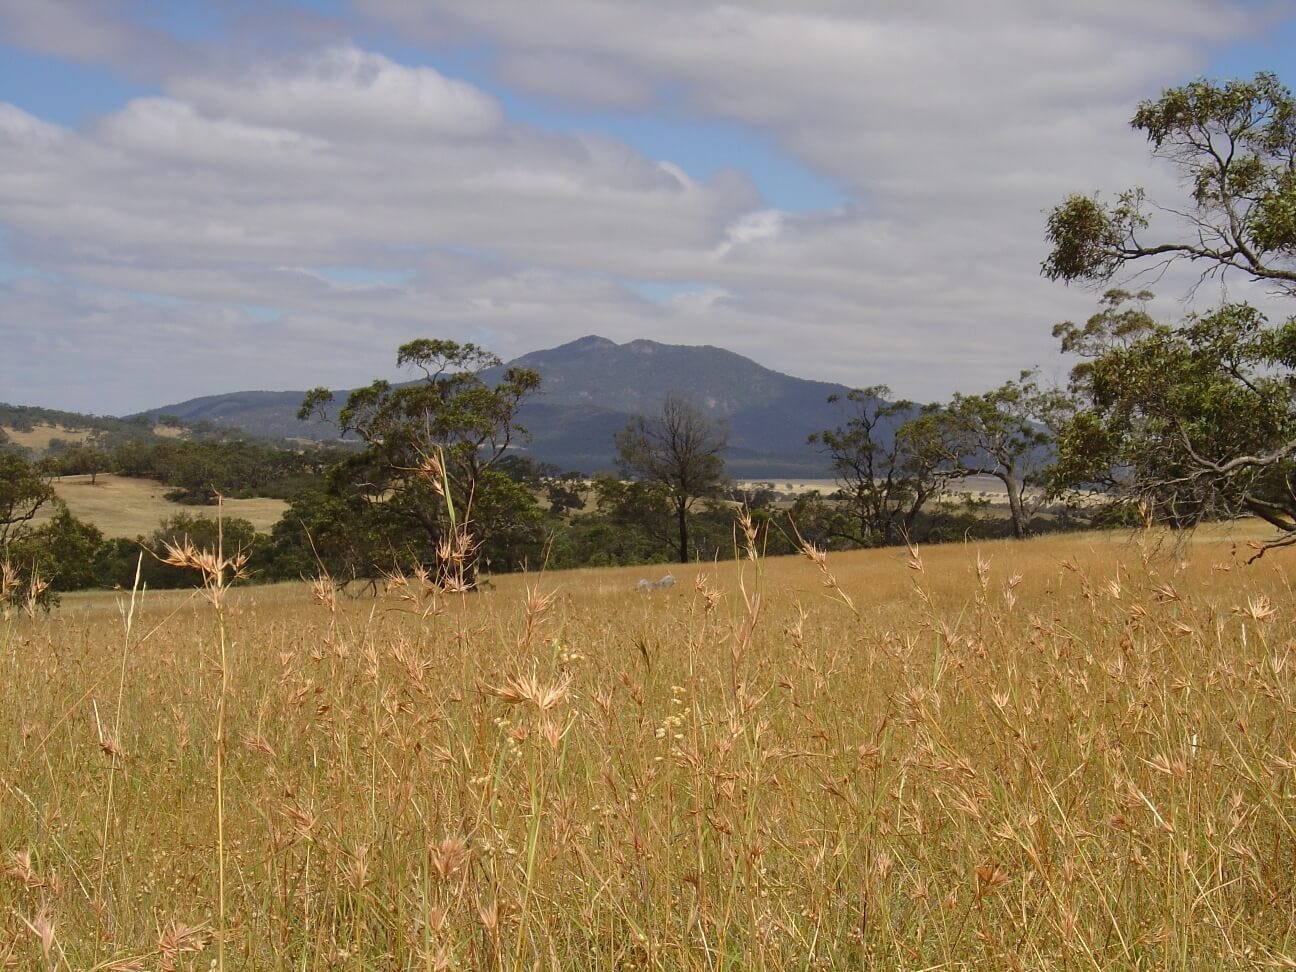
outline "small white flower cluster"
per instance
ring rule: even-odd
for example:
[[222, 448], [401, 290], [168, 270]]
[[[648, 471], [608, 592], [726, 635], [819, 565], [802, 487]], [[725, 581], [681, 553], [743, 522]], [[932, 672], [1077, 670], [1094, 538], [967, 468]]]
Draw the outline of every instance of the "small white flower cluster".
[[516, 757], [521, 756], [521, 740], [525, 738], [525, 732], [520, 733], [514, 729], [510, 720], [501, 716], [496, 718], [492, 721], [504, 736], [509, 755]]
[[[674, 742], [684, 739], [681, 730], [685, 721], [685, 712], [679, 711], [666, 716], [656, 729], [654, 734], [656, 739], [661, 740], [665, 739], [669, 736]], [[685, 706], [686, 689], [678, 685], [671, 685], [671, 704], [675, 706]]]
[[560, 663], [564, 665], [569, 665], [577, 663], [584, 660], [586, 656], [576, 648], [566, 645], [561, 644], [555, 638], [554, 645], [558, 650], [558, 658]]

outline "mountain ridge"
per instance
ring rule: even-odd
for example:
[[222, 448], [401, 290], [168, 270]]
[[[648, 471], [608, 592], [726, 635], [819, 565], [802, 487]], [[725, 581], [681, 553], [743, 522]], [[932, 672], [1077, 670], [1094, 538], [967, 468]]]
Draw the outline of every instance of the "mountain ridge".
[[[843, 416], [827, 402], [830, 395], [844, 396], [848, 386], [785, 375], [730, 350], [712, 345], [674, 345], [641, 338], [620, 344], [594, 333], [555, 347], [529, 352], [482, 374], [487, 383], [497, 382], [507, 367], [531, 367], [541, 375], [540, 393], [521, 407], [519, 421], [531, 435], [517, 450], [536, 459], [586, 473], [611, 470], [615, 465], [614, 435], [636, 413], [652, 413], [670, 392], [685, 394], [728, 428], [730, 447], [725, 457], [731, 475], [741, 478], [822, 478], [831, 475], [826, 458], [805, 442], [810, 433], [839, 425]], [[294, 417], [306, 391], [256, 390], [199, 397], [136, 413], [150, 416], [173, 415], [183, 421], [205, 420], [221, 425], [236, 426], [251, 435], [296, 439], [333, 440], [337, 430], [318, 419], [302, 423]], [[345, 400], [346, 389], [336, 392], [338, 402]]]

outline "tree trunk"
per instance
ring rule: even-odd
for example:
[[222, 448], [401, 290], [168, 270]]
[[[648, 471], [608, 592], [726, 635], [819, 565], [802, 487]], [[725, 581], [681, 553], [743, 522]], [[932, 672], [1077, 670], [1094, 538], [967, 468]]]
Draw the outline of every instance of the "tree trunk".
[[1023, 485], [1017, 478], [1009, 474], [998, 476], [1005, 485], [1008, 497], [1011, 524], [1014, 537], [1018, 539], [1024, 538], [1027, 534], [1024, 509], [1022, 497]]
[[680, 500], [677, 504], [677, 515], [679, 539], [678, 555], [680, 564], [687, 564], [689, 560], [689, 550], [687, 516], [687, 504]]

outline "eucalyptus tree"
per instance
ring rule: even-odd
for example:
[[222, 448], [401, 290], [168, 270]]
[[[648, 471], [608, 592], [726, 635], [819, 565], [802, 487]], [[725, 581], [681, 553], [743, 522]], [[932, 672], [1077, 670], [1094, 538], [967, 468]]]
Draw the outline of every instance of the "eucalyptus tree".
[[1143, 306], [1150, 295], [1109, 290], [1099, 311], [1082, 326], [1066, 321], [1053, 329], [1064, 350], [1081, 358], [1070, 374], [1077, 409], [1059, 431], [1056, 479], [1061, 484], [1098, 486], [1119, 500], [1135, 504], [1147, 519], [1189, 527], [1203, 520], [1245, 514], [1260, 517], [1279, 531], [1263, 547], [1296, 543], [1296, 323], [1296, 319], [1272, 326], [1261, 312], [1246, 304], [1230, 304], [1173, 326], [1155, 321]]
[[1160, 270], [1170, 263], [1186, 261], [1199, 267], [1203, 276], [1236, 271], [1290, 293], [1296, 290], [1296, 100], [1274, 73], [1260, 73], [1250, 80], [1211, 81], [1202, 79], [1164, 91], [1159, 98], [1141, 102], [1129, 124], [1146, 135], [1154, 157], [1166, 161], [1189, 191], [1186, 202], [1157, 202], [1139, 187], [1122, 190], [1111, 205], [1094, 195], [1072, 194], [1048, 214], [1046, 235], [1050, 250], [1041, 267], [1047, 278], [1066, 281], [1109, 281], [1118, 271]]
[[890, 401], [892, 391], [885, 384], [850, 390], [844, 398], [834, 394], [827, 400], [845, 409], [844, 421], [836, 427], [811, 434], [808, 440], [828, 455], [848, 513], [842, 526], [828, 531], [846, 541], [865, 546], [890, 545], [908, 538], [923, 508], [956, 473], [941, 446], [938, 427], [930, 421], [937, 406], [919, 407], [907, 400]]
[[1011, 530], [1017, 539], [1027, 535], [1033, 515], [1045, 500], [1050, 466], [1053, 460], [1053, 430], [1069, 407], [1064, 393], [1040, 385], [1037, 371], [1027, 369], [1015, 380], [1010, 380], [985, 393], [970, 395], [958, 393], [932, 418], [939, 428], [935, 447], [945, 452], [946, 471], [954, 471], [961, 476], [987, 475], [1001, 481], [1007, 497]]
[[687, 563], [690, 559], [688, 515], [698, 499], [719, 495], [726, 483], [725, 466], [721, 454], [727, 447], [727, 436], [724, 426], [683, 395], [672, 393], [665, 398], [659, 411], [651, 415], [637, 415], [615, 436], [618, 468], [630, 478], [659, 485], [667, 491], [675, 519], [678, 562]]
[[422, 373], [414, 382], [395, 385], [383, 379], [351, 392], [334, 416], [328, 408], [335, 398], [326, 387], [308, 392], [298, 413], [299, 420], [319, 416], [335, 423], [343, 436], [355, 435], [365, 447], [338, 467], [332, 476], [335, 490], [384, 511], [384, 519], [396, 518], [420, 531], [431, 557], [442, 570], [458, 562], [466, 584], [474, 584], [481, 555], [512, 559], [531, 536], [540, 516], [531, 492], [494, 466], [526, 430], [518, 422], [519, 407], [540, 385], [539, 375], [530, 369], [509, 367], [493, 386], [483, 378], [483, 372], [502, 364], [496, 355], [474, 344], [421, 338], [398, 347], [397, 364]]
[[55, 499], [54, 491], [46, 479], [31, 465], [14, 453], [0, 451], [0, 559], [11, 540], [17, 537], [36, 516], [41, 508]]
[[[1072, 390], [1083, 404], [1062, 429], [1057, 475], [1062, 482], [1090, 480], [1138, 503], [1146, 516], [1188, 525], [1207, 517], [1247, 512], [1265, 519], [1279, 530], [1271, 544], [1296, 543], [1296, 501], [1292, 488], [1296, 447], [1296, 323], [1271, 324], [1261, 312], [1246, 304], [1227, 304], [1173, 326], [1152, 321], [1143, 306], [1147, 296], [1114, 289], [1084, 327], [1065, 322], [1054, 330], [1066, 350], [1084, 359], [1072, 372]], [[1072, 195], [1048, 214], [1046, 235], [1050, 248], [1041, 271], [1052, 280], [1106, 282], [1118, 273], [1158, 272], [1179, 261], [1199, 267], [1200, 278], [1235, 273], [1296, 296], [1296, 100], [1274, 73], [1262, 72], [1249, 80], [1193, 81], [1140, 104], [1130, 124], [1146, 134], [1153, 156], [1167, 162], [1187, 188], [1187, 201], [1169, 204], [1152, 200], [1141, 188], [1126, 189], [1109, 205], [1094, 195]]]

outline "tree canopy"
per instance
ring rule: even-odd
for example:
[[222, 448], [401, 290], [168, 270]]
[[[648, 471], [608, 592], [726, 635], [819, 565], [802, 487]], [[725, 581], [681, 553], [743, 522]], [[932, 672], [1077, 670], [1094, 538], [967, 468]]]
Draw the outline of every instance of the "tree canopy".
[[678, 541], [677, 554], [679, 562], [687, 563], [690, 559], [688, 514], [697, 499], [718, 494], [725, 483], [724, 461], [720, 454], [727, 446], [727, 437], [723, 425], [706, 415], [704, 411], [684, 396], [672, 392], [655, 415], [636, 415], [615, 438], [620, 469], [631, 478], [659, 484], [667, 490], [675, 516]]
[[1147, 518], [1187, 527], [1206, 519], [1247, 513], [1262, 518], [1280, 531], [1275, 544], [1296, 543], [1296, 495], [1291, 487], [1296, 470], [1296, 409], [1291, 380], [1296, 363], [1296, 319], [1274, 327], [1258, 310], [1246, 304], [1229, 304], [1204, 315], [1192, 315], [1176, 327], [1154, 321], [1144, 308], [1150, 294], [1112, 290], [1105, 295], [1100, 310], [1082, 326], [1066, 321], [1053, 329], [1064, 350], [1083, 358], [1072, 370], [1071, 387], [1079, 408], [1059, 431], [1057, 479], [1064, 484], [1102, 486], [1121, 499], [1136, 503]]
[[1201, 79], [1163, 92], [1160, 98], [1141, 103], [1131, 121], [1132, 127], [1145, 133], [1155, 157], [1167, 160], [1190, 191], [1187, 205], [1165, 205], [1150, 199], [1142, 188], [1126, 189], [1109, 205], [1095, 195], [1072, 194], [1048, 215], [1046, 236], [1051, 249], [1041, 268], [1047, 278], [1066, 281], [1106, 281], [1126, 266], [1152, 270], [1183, 259], [1200, 266], [1203, 276], [1233, 270], [1296, 292], [1296, 99], [1273, 73], [1259, 73], [1254, 79], [1217, 82]]
[[926, 504], [953, 475], [928, 418], [936, 410], [934, 406], [920, 408], [908, 400], [888, 401], [892, 392], [885, 384], [850, 390], [844, 400], [835, 394], [827, 400], [846, 409], [843, 425], [809, 435], [809, 444], [819, 445], [831, 460], [833, 471], [846, 499], [849, 516], [841, 518], [841, 527], [827, 527], [829, 534], [866, 546], [894, 544], [911, 536], [915, 521]]
[[[528, 369], [510, 367], [493, 387], [482, 378], [482, 371], [502, 364], [497, 356], [473, 344], [423, 338], [399, 346], [397, 366], [416, 368], [423, 376], [410, 384], [393, 385], [383, 379], [351, 392], [335, 419], [342, 435], [355, 434], [366, 447], [335, 469], [333, 490], [385, 510], [384, 521], [392, 515], [420, 531], [429, 559], [441, 570], [454, 565], [462, 583], [473, 584], [484, 543], [489, 557], [492, 543], [497, 555], [505, 552], [496, 541], [523, 531], [539, 517], [533, 497], [510, 477], [492, 469], [512, 443], [526, 431], [517, 422], [518, 409], [525, 398], [539, 387], [539, 375]], [[334, 395], [326, 388], [309, 391], [297, 415], [302, 419], [324, 414]]]
[[0, 558], [8, 544], [34, 518], [41, 507], [54, 499], [53, 489], [37, 470], [15, 453], [0, 452]]
[[1031, 516], [1046, 497], [1042, 489], [1028, 494], [1028, 488], [1042, 486], [1052, 457], [1050, 428], [1057, 423], [1057, 417], [1064, 409], [1063, 395], [1039, 384], [1037, 372], [1029, 370], [987, 392], [974, 395], [955, 394], [949, 404], [934, 414], [936, 447], [945, 449], [948, 467], [963, 476], [986, 475], [1001, 481], [1007, 496], [1012, 534], [1020, 539], [1029, 532]]

